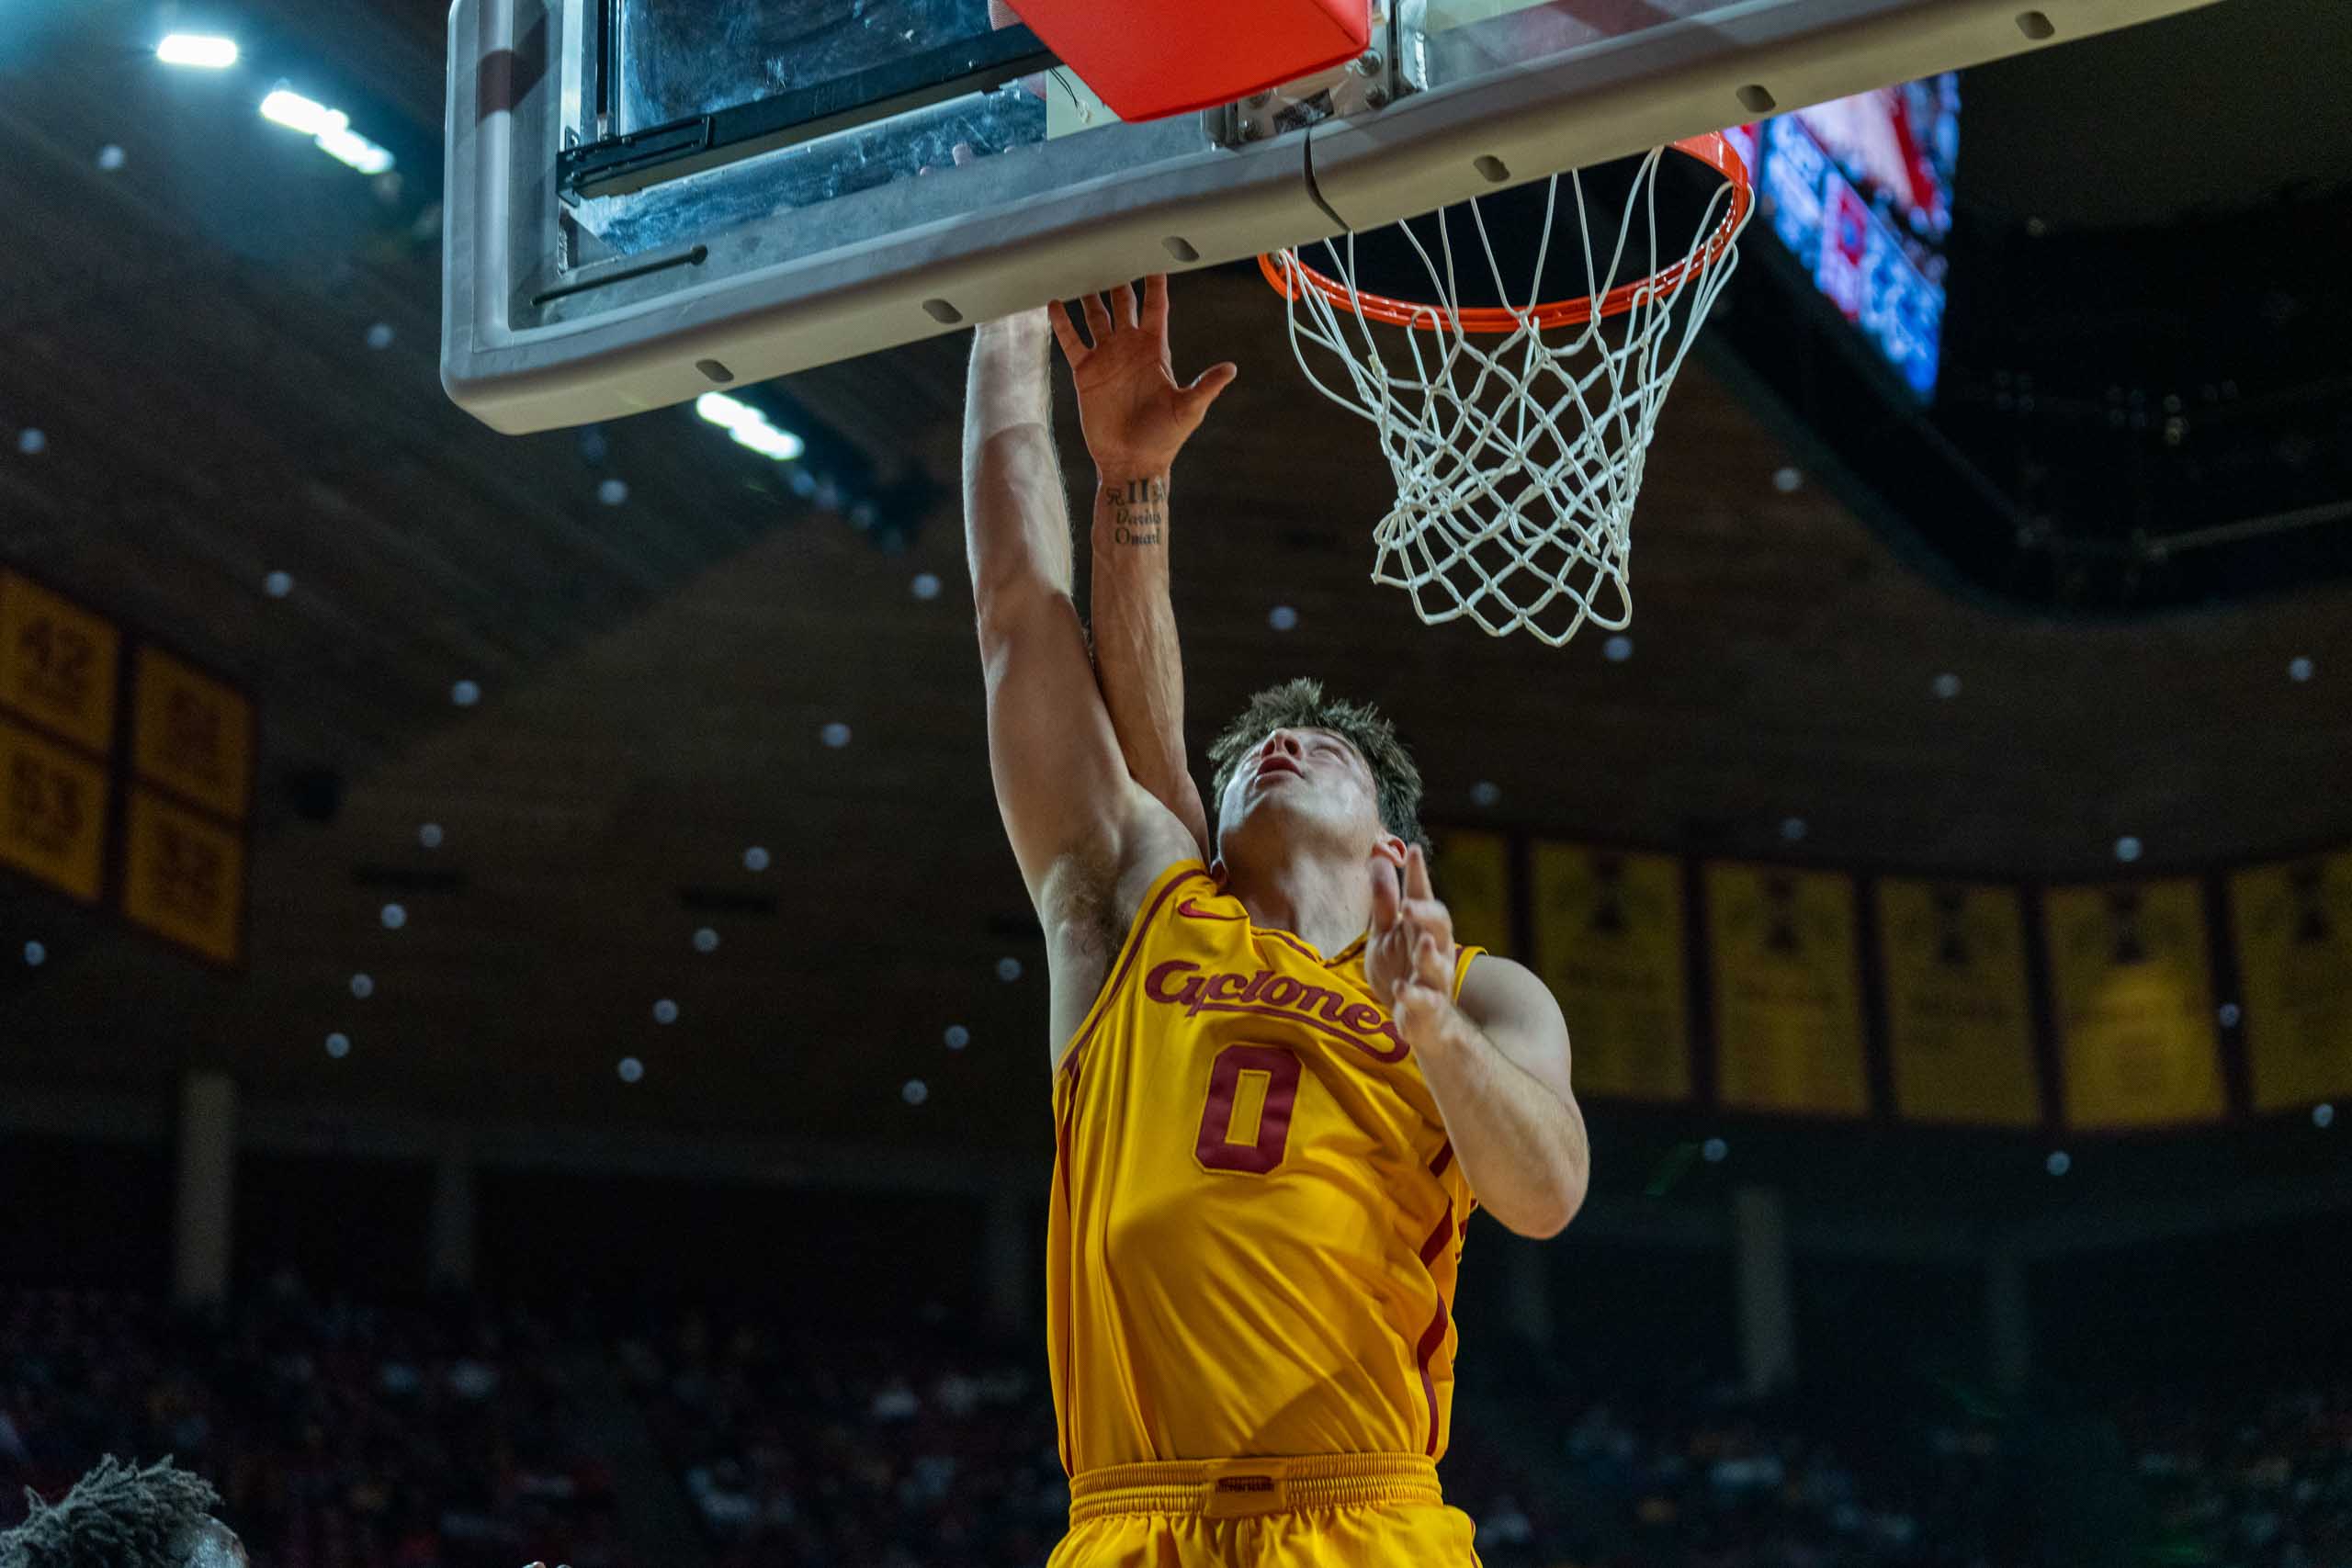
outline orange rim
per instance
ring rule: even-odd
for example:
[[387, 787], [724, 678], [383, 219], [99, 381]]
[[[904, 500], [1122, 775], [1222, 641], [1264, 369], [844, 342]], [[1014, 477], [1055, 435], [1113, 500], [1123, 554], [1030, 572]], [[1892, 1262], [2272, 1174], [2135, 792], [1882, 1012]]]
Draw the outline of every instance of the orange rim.
[[1747, 165], [1719, 132], [1670, 142], [1670, 147], [1715, 169], [1732, 185], [1733, 206], [1700, 251], [1650, 276], [1624, 284], [1600, 298], [1597, 312], [1591, 296], [1539, 304], [1523, 312], [1502, 307], [1481, 307], [1451, 311], [1435, 305], [1358, 291], [1306, 265], [1295, 251], [1260, 254], [1261, 272], [1272, 286], [1287, 299], [1295, 298], [1282, 257], [1286, 256], [1306, 287], [1334, 304], [1372, 320], [1400, 327], [1435, 331], [1456, 322], [1464, 333], [1498, 334], [1518, 331], [1528, 321], [1545, 328], [1577, 324], [1626, 312], [1643, 295], [1679, 288], [1686, 277], [1713, 265], [1729, 249], [1747, 218], [1754, 196]]

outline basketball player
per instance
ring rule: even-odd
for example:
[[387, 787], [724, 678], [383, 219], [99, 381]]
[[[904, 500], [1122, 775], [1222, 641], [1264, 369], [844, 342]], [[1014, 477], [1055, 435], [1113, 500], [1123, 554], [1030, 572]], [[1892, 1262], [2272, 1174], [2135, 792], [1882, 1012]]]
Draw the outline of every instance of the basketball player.
[[[1554, 1236], [1582, 1204], [1589, 1164], [1559, 1008], [1526, 969], [1457, 944], [1428, 878], [1417, 820], [1419, 775], [1384, 719], [1299, 681], [1261, 692], [1217, 745], [1216, 839], [1183, 761], [1181, 675], [1166, 579], [1172, 459], [1235, 372], [1222, 365], [1183, 386], [1170, 373], [1165, 279], [1085, 302], [1086, 337], [1057, 306], [979, 328], [967, 391], [966, 520], [998, 804], [1050, 949], [1052, 1105], [1058, 1147], [1049, 1218], [1049, 1362], [1072, 1511], [1049, 1568], [1135, 1564], [1322, 1568], [1476, 1564], [1469, 1517], [1444, 1505], [1437, 1480], [1453, 1387], [1452, 1299], [1468, 1212], [1481, 1204], [1519, 1235]], [[1073, 604], [1070, 527], [1051, 432], [1049, 344], [1057, 333], [1071, 363], [1087, 444], [1098, 469], [1091, 530], [1095, 656]]]
[[209, 1515], [221, 1500], [210, 1483], [164, 1460], [143, 1469], [107, 1455], [58, 1502], [48, 1506], [28, 1488], [29, 1517], [17, 1529], [0, 1534], [0, 1568], [247, 1568], [248, 1557], [235, 1532]]

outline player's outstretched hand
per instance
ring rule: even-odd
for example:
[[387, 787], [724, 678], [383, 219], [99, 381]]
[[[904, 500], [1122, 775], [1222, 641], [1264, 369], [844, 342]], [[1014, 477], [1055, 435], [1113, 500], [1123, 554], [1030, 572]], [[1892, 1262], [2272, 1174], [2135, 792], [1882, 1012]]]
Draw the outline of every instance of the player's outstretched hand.
[[1167, 474], [1178, 451], [1200, 424], [1210, 405], [1238, 373], [1232, 362], [1215, 365], [1188, 385], [1179, 385], [1172, 371], [1166, 276], [1148, 276], [1140, 301], [1133, 287], [1122, 284], [1106, 297], [1088, 296], [1081, 299], [1088, 333], [1082, 337], [1061, 301], [1049, 305], [1054, 332], [1071, 366], [1086, 442], [1102, 478], [1114, 482]]
[[1377, 998], [1389, 1009], [1398, 1030], [1409, 1045], [1432, 1040], [1453, 1010], [1453, 980], [1456, 952], [1449, 909], [1434, 895], [1421, 848], [1408, 848], [1401, 888], [1396, 868], [1383, 857], [1372, 860], [1374, 910], [1365, 962], [1366, 976]]

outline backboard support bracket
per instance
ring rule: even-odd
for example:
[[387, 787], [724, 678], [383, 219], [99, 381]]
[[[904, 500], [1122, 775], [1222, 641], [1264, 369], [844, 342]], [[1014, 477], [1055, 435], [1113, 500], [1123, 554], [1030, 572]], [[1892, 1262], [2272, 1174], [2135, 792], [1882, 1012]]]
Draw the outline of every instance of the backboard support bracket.
[[1374, 111], [1426, 86], [1426, 0], [1379, 0], [1371, 12], [1372, 48], [1352, 62], [1254, 94], [1226, 107], [1211, 118], [1219, 143], [1230, 147], [1265, 141], [1325, 121]]

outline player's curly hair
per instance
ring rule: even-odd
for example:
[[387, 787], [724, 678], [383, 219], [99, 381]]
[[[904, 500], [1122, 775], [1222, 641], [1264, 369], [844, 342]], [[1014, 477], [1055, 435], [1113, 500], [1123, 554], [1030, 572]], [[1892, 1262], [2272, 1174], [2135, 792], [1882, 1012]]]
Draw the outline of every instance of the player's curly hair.
[[1398, 837], [1427, 851], [1430, 843], [1418, 818], [1423, 785], [1418, 767], [1397, 738], [1393, 725], [1370, 704], [1327, 697], [1318, 680], [1297, 678], [1258, 692], [1215, 741], [1209, 751], [1215, 769], [1213, 798], [1219, 801], [1244, 757], [1277, 728], [1315, 728], [1331, 730], [1346, 738], [1365, 760], [1376, 780], [1378, 809], [1383, 825]]
[[216, 1489], [203, 1478], [175, 1467], [168, 1458], [142, 1470], [107, 1456], [55, 1505], [46, 1505], [29, 1487], [25, 1491], [30, 1516], [20, 1527], [0, 1535], [0, 1568], [182, 1568], [194, 1542], [213, 1524], [209, 1514], [221, 1501]]

